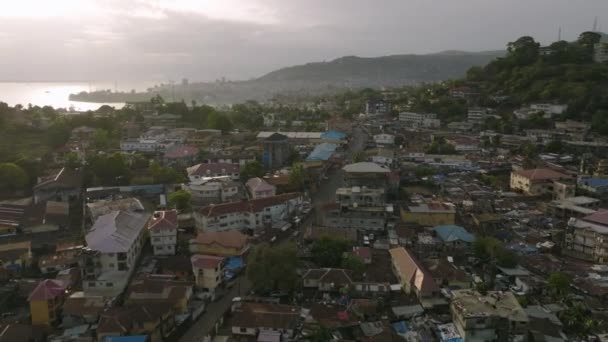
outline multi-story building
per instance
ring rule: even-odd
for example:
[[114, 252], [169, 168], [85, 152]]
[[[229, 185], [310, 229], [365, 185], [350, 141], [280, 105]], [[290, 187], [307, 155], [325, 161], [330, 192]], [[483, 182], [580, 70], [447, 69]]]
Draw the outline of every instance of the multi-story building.
[[383, 134], [378, 134], [373, 137], [375, 143], [379, 145], [394, 145], [395, 141], [395, 136], [391, 134], [381, 133]]
[[391, 104], [388, 102], [383, 100], [373, 101], [375, 100], [370, 100], [366, 102], [366, 115], [369, 116], [381, 116], [386, 115], [390, 112], [391, 108]]
[[398, 247], [389, 250], [392, 262], [392, 270], [402, 287], [403, 291], [407, 294], [414, 294], [420, 299], [436, 297], [440, 294], [440, 288], [435, 282], [432, 276], [418, 261], [409, 251], [402, 247]]
[[192, 166], [186, 169], [190, 182], [195, 182], [199, 181], [204, 178], [217, 177], [227, 176], [234, 180], [239, 180], [240, 174], [240, 164], [214, 163], [203, 163]]
[[30, 304], [30, 311], [32, 324], [50, 325], [56, 322], [60, 316], [60, 310], [67, 295], [66, 294], [67, 284], [61, 280], [49, 279], [45, 279], [39, 283], [29, 296], [28, 300]]
[[571, 179], [571, 177], [565, 174], [550, 169], [542, 168], [537, 169], [533, 169], [514, 171], [511, 173], [510, 184], [511, 189], [522, 192], [527, 195], [533, 196], [554, 195], [555, 186], [554, 183], [560, 181], [567, 181]]
[[336, 200], [340, 205], [342, 207], [352, 208], [367, 207], [381, 207], [385, 205], [385, 190], [382, 188], [371, 188], [354, 186], [349, 188], [338, 188], [336, 191]]
[[608, 210], [601, 210], [581, 218], [571, 218], [568, 223], [568, 229], [565, 241], [565, 253], [571, 256], [601, 264], [608, 264]]
[[174, 255], [176, 251], [178, 224], [178, 215], [177, 210], [173, 209], [174, 210], [155, 211], [148, 223], [148, 229], [150, 240], [153, 250], [154, 255]]
[[245, 185], [252, 199], [271, 197], [276, 195], [276, 187], [267, 183], [264, 179], [257, 177], [248, 180]]
[[529, 319], [525, 311], [520, 305], [517, 299], [512, 292], [489, 292], [486, 296], [474, 290], [454, 290], [450, 308], [453, 320], [459, 334], [465, 342], [490, 341], [527, 341]]
[[487, 109], [485, 108], [478, 108], [474, 107], [476, 108], [470, 108], [468, 109], [467, 118], [467, 122], [474, 124], [480, 124], [484, 123], [484, 122], [487, 117]]
[[139, 213], [119, 211], [115, 211], [98, 218], [85, 237], [87, 245], [82, 254], [83, 289], [85, 293], [96, 294], [107, 296], [116, 296], [123, 291], [138, 259], [145, 241], [145, 228], [149, 219], [150, 215], [146, 213]]
[[437, 117], [436, 113], [419, 113], [407, 112], [399, 113], [399, 121], [403, 122], [415, 128], [439, 128], [441, 125], [441, 121]]
[[456, 211], [454, 205], [450, 203], [434, 202], [428, 202], [415, 205], [406, 206], [402, 207], [400, 212], [402, 221], [406, 222], [415, 223], [422, 226], [432, 227], [442, 225], [453, 225], [455, 222], [455, 217]]
[[220, 256], [202, 255], [195, 254], [191, 258], [192, 267], [195, 278], [195, 283], [197, 287], [208, 293], [212, 296], [214, 296], [216, 288], [222, 284], [224, 271], [225, 258]]
[[152, 139], [137, 139], [135, 140], [124, 140], [120, 142], [120, 147], [122, 151], [127, 152], [141, 152], [145, 153], [164, 152], [168, 148], [173, 146], [174, 144], [170, 142], [164, 140]]
[[608, 35], [602, 34], [602, 35], [599, 42], [594, 45], [594, 54], [593, 58], [596, 63], [603, 63], [608, 61]]
[[578, 218], [590, 215], [597, 211], [601, 202], [600, 200], [594, 198], [583, 196], [578, 196], [576, 197], [571, 197], [559, 200], [555, 200], [549, 203], [547, 210], [552, 216], [563, 219], [567, 219], [573, 217]]
[[288, 193], [281, 195], [270, 197], [245, 201], [206, 206], [194, 212], [193, 216], [195, 221], [196, 227], [201, 231], [208, 232], [230, 230], [234, 229], [241, 230], [249, 229], [253, 230], [265, 227], [271, 227], [273, 223], [288, 219], [299, 210], [303, 201], [302, 193]]
[[341, 169], [345, 172], [344, 179], [347, 186], [366, 186], [372, 188], [385, 188], [388, 184], [388, 176], [391, 172], [390, 168], [371, 162], [358, 162], [360, 163], [348, 164]]
[[232, 321], [232, 335], [237, 336], [242, 335], [255, 337], [258, 336], [271, 336], [264, 340], [277, 341], [290, 340], [294, 338], [301, 312], [300, 307], [279, 304], [244, 302], [236, 302], [233, 308], [234, 310]]
[[233, 181], [231, 177], [227, 176], [221, 176], [219, 177], [206, 177], [189, 183], [184, 185], [183, 188], [192, 195], [191, 199], [194, 204], [200, 205], [215, 204], [240, 200], [241, 198], [240, 187], [239, 183]]
[[262, 143], [263, 149], [262, 161], [264, 166], [270, 169], [283, 167], [286, 162], [290, 152], [289, 147], [289, 141], [287, 136], [280, 133], [275, 133], [264, 139]]
[[341, 207], [339, 203], [332, 203], [325, 205], [322, 209], [323, 217], [322, 221], [324, 226], [332, 228], [337, 228], [358, 230], [365, 231], [381, 231], [385, 229], [387, 219], [392, 213], [393, 209], [392, 205], [376, 207], [361, 207], [353, 208]]

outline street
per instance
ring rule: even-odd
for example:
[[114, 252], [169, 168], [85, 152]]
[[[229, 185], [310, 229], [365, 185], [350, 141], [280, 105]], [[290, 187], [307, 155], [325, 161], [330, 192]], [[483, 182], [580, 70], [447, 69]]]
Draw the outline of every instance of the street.
[[[206, 311], [189, 329], [181, 338], [180, 341], [185, 342], [201, 342], [203, 338], [211, 333], [215, 324], [230, 307], [232, 303], [232, 299], [247, 294], [251, 288], [251, 284], [243, 272], [239, 277], [236, 284], [216, 302], [212, 302], [207, 306]], [[312, 204], [315, 209], [314, 214], [320, 213], [319, 207], [326, 203], [334, 201], [335, 192], [337, 188], [341, 187], [343, 183], [343, 177], [342, 170], [333, 170], [323, 182], [323, 184], [317, 192], [311, 196]], [[354, 154], [362, 150], [366, 142], [366, 134], [359, 129], [355, 127], [349, 148], [345, 152], [345, 159], [348, 163], [352, 158]], [[314, 215], [310, 215], [303, 220], [298, 228], [301, 235], [307, 226], [313, 224]]]

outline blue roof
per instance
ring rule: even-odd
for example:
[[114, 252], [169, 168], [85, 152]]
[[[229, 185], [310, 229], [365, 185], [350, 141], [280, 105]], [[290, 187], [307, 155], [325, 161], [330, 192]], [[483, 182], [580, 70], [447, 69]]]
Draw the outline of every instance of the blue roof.
[[405, 321], [400, 321], [392, 323], [393, 330], [394, 328], [397, 333], [403, 334], [408, 333], [406, 332], [410, 330], [409, 328]]
[[475, 237], [471, 234], [464, 228], [460, 226], [452, 225], [443, 225], [434, 227], [434, 230], [439, 238], [444, 242], [463, 241], [471, 243], [475, 240]]
[[107, 336], [101, 341], [104, 342], [147, 342], [148, 340], [148, 336], [146, 335], [135, 335], [131, 336]]
[[225, 270], [232, 271], [237, 270], [243, 267], [244, 265], [243, 259], [239, 257], [228, 257], [226, 260], [224, 268]]
[[583, 184], [585, 184], [586, 186], [595, 187], [603, 187], [608, 186], [608, 179], [602, 178], [589, 178], [583, 180]]
[[306, 161], [324, 161], [328, 160], [335, 151], [337, 149], [337, 145], [335, 144], [327, 143], [318, 144], [315, 148], [306, 159]]
[[328, 131], [323, 133], [321, 136], [322, 139], [332, 139], [341, 140], [346, 138], [346, 134], [331, 130], [333, 131]]

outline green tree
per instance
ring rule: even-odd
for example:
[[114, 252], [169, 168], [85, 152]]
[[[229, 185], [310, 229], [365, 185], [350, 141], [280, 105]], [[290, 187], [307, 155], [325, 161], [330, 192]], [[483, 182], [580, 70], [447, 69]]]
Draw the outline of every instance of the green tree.
[[366, 270], [366, 266], [360, 257], [353, 254], [349, 254], [342, 259], [341, 266], [343, 268], [351, 271], [354, 278], [361, 281]]
[[311, 248], [311, 253], [313, 261], [320, 267], [340, 267], [343, 254], [348, 251], [350, 247], [350, 243], [346, 240], [338, 238], [334, 238], [325, 236], [314, 242]]
[[81, 167], [82, 163], [78, 154], [74, 152], [71, 152], [66, 155], [64, 162], [65, 167], [66, 167], [73, 170], [77, 169]]
[[190, 209], [191, 194], [184, 190], [179, 190], [169, 194], [168, 199], [169, 204], [180, 211], [185, 211]]
[[512, 251], [501, 246], [496, 249], [495, 256], [496, 260], [496, 264], [501, 267], [512, 268], [516, 267], [518, 264], [518, 256]]
[[137, 153], [132, 155], [131, 159], [131, 163], [130, 163], [132, 168], [137, 170], [148, 169], [150, 166], [150, 159], [144, 155], [139, 153]]
[[229, 117], [225, 114], [216, 112], [209, 113], [207, 120], [207, 124], [209, 128], [220, 130], [223, 132], [227, 132], [233, 129], [233, 124]]
[[301, 164], [296, 164], [298, 165], [293, 166], [290, 172], [289, 177], [289, 186], [293, 189], [300, 191], [303, 191], [308, 183], [309, 179], [307, 171]]
[[531, 64], [535, 62], [539, 56], [539, 52], [540, 44], [535, 41], [532, 37], [528, 36], [523, 36], [513, 42], [508, 43], [507, 48], [509, 61], [513, 62], [517, 66], [523, 66]]
[[171, 184], [180, 183], [184, 181], [184, 176], [174, 169], [170, 167], [160, 165], [160, 164], [153, 162], [149, 168], [149, 172], [153, 179], [155, 184]]
[[353, 157], [353, 162], [355, 163], [362, 162], [366, 161], [366, 156], [364, 152], [362, 151], [358, 151]]
[[0, 191], [5, 192], [14, 192], [20, 190], [24, 190], [28, 183], [28, 177], [26, 172], [19, 166], [13, 163], [0, 163]]
[[563, 299], [568, 293], [572, 279], [569, 275], [561, 272], [555, 272], [551, 273], [547, 279], [547, 286], [550, 292], [554, 297], [556, 299]]
[[263, 166], [260, 162], [256, 160], [257, 161], [252, 161], [247, 163], [241, 168], [240, 175], [241, 180], [246, 181], [251, 178], [260, 177], [264, 176], [265, 172]]
[[297, 247], [292, 243], [283, 243], [273, 247], [267, 243], [263, 243], [255, 247], [248, 259], [248, 264], [246, 273], [248, 278], [252, 283], [252, 287], [257, 291], [264, 292], [276, 290], [281, 290], [290, 292], [294, 290], [298, 282], [298, 276], [296, 272], [297, 262]]
[[66, 123], [64, 120], [57, 120], [47, 131], [47, 136], [49, 144], [54, 147], [64, 145], [69, 140], [71, 133], [70, 127]]
[[117, 185], [129, 185], [131, 176], [130, 167], [125, 157], [120, 153], [115, 153], [111, 155], [100, 154], [91, 156], [87, 161], [88, 168], [93, 174], [97, 184], [106, 186]]
[[312, 342], [327, 342], [332, 340], [332, 336], [330, 331], [326, 328], [323, 326], [319, 326], [318, 328], [314, 330], [309, 340]]
[[94, 149], [99, 150], [104, 150], [108, 148], [110, 143], [110, 139], [108, 131], [104, 129], [97, 129], [94, 133], [92, 137], [91, 145]]

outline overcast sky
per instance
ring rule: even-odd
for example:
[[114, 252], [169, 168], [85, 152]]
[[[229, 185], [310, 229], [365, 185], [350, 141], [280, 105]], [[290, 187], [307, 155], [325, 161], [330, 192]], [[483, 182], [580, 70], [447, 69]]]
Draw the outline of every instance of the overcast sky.
[[562, 27], [562, 38], [574, 40], [580, 32], [591, 29], [596, 15], [600, 27], [608, 31], [608, 0], [51, 0], [5, 0], [0, 7], [0, 80], [179, 80], [182, 76], [195, 80], [212, 80], [224, 76], [231, 79], [243, 79], [257, 76], [280, 67], [315, 61], [330, 60], [344, 55], [377, 56], [390, 54], [425, 53], [456, 49], [472, 51], [503, 49], [506, 43], [523, 35], [531, 35], [544, 44], [557, 39], [558, 27]]

